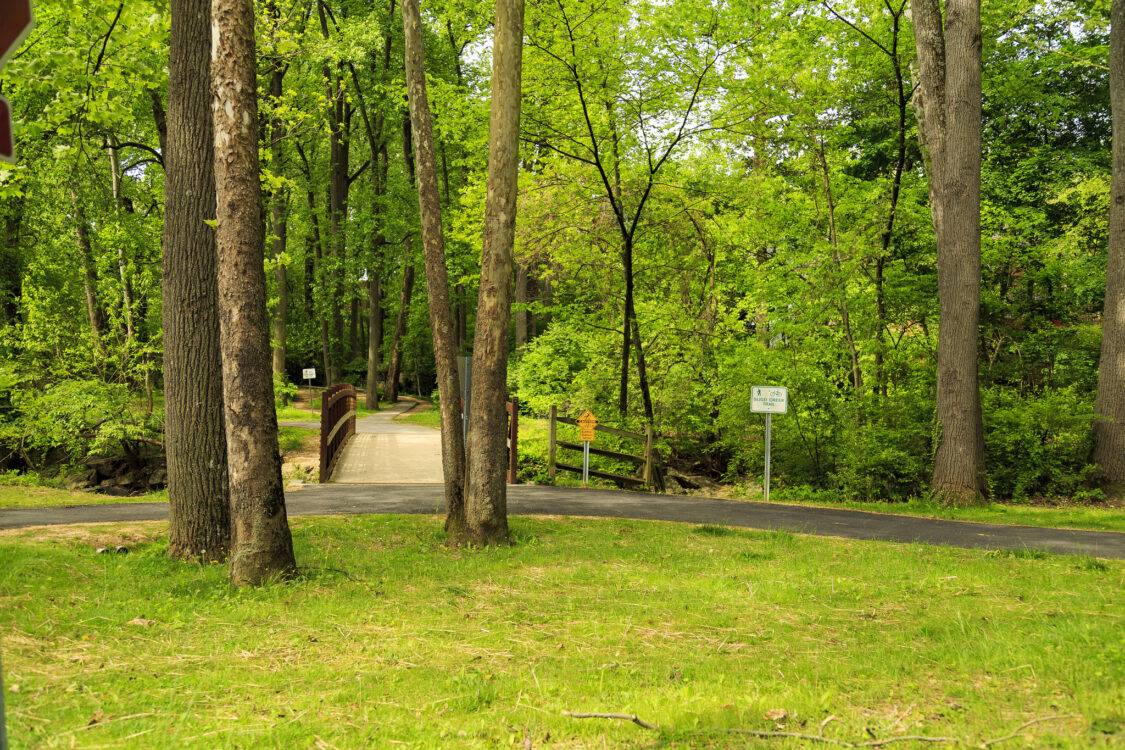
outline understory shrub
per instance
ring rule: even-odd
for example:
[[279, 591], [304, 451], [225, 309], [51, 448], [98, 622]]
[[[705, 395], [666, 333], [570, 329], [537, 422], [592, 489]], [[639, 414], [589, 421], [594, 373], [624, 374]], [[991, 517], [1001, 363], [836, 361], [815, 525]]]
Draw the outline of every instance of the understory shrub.
[[1089, 480], [1095, 468], [1089, 461], [1092, 444], [1093, 400], [1089, 395], [1080, 394], [1073, 388], [1046, 389], [1035, 394], [1021, 394], [1011, 389], [995, 387], [982, 391], [985, 430], [986, 464], [992, 495], [999, 499], [1025, 500], [1035, 496], [1073, 495]]

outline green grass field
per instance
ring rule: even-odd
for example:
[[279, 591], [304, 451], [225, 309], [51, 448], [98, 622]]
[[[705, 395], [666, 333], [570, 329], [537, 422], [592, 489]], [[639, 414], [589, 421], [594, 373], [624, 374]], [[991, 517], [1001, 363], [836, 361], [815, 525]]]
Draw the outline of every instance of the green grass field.
[[[164, 523], [0, 532], [0, 632], [12, 748], [375, 748], [592, 748], [807, 747], [819, 744], [792, 738], [755, 738], [740, 731], [818, 733], [823, 722], [828, 738], [858, 743], [920, 735], [979, 743], [1021, 730], [1003, 746], [1069, 748], [1122, 747], [1125, 738], [1125, 562], [1031, 554], [1007, 554], [649, 522], [513, 518], [515, 546], [463, 552], [443, 548], [440, 516], [293, 518], [295, 545], [304, 574], [296, 581], [240, 591], [227, 585], [224, 567], [171, 562], [165, 556]], [[563, 711], [636, 713], [658, 732], [623, 721], [565, 717]], [[96, 555], [93, 549], [122, 542], [133, 549], [128, 555]]]

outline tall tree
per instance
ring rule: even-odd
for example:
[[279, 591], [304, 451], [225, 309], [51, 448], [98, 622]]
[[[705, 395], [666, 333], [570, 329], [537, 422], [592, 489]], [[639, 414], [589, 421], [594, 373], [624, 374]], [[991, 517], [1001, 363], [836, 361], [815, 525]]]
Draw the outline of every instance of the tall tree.
[[475, 544], [506, 543], [508, 539], [506, 500], [506, 471], [508, 463], [506, 396], [515, 222], [517, 211], [524, 0], [497, 0], [493, 52], [487, 189], [480, 283], [473, 354], [472, 409], [468, 435], [466, 509], [469, 540]]
[[166, 150], [163, 157], [166, 171], [162, 298], [164, 350], [165, 424], [170, 520], [168, 555], [178, 558], [226, 559], [231, 544], [226, 446], [223, 419], [223, 393], [219, 343], [218, 291], [214, 233], [209, 224], [215, 217], [215, 196], [209, 66], [211, 51], [211, 0], [172, 0]]
[[405, 37], [405, 63], [409, 106], [417, 171], [417, 186], [431, 328], [440, 402], [444, 485], [447, 515], [445, 525], [449, 543], [456, 545], [468, 541], [464, 500], [465, 476], [465, 458], [456, 357], [456, 342], [451, 310], [432, 122], [426, 91], [422, 26], [418, 0], [402, 0], [401, 5]]
[[232, 524], [230, 579], [237, 585], [254, 585], [295, 571], [295, 562], [285, 506], [274, 401], [263, 251], [262, 201], [259, 175], [254, 20], [253, 0], [213, 0], [214, 50], [212, 61], [213, 108], [219, 305]]
[[980, 0], [947, 0], [944, 23], [939, 0], [919, 0], [914, 4], [915, 40], [919, 66], [919, 132], [930, 175], [930, 201], [937, 246], [940, 317], [936, 403], [936, 447], [932, 486], [933, 495], [943, 504], [962, 505], [982, 502], [987, 496], [983, 424], [977, 364], [981, 255], [980, 214], [981, 161], [981, 63], [982, 47]]
[[1100, 419], [1094, 423], [1094, 459], [1115, 496], [1125, 492], [1125, 0], [1113, 0], [1111, 8], [1111, 25], [1109, 57], [1111, 105], [1113, 124], [1112, 157], [1105, 301], [1103, 315], [1101, 351], [1095, 413]]

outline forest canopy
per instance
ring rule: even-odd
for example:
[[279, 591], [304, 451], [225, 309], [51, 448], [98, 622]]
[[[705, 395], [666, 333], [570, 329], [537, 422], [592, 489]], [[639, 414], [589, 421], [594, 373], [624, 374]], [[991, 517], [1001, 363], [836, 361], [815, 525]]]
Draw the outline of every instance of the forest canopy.
[[[788, 385], [791, 411], [773, 422], [773, 474], [784, 484], [865, 499], [903, 499], [927, 492], [938, 438], [935, 415], [939, 315], [937, 254], [928, 171], [919, 140], [919, 70], [910, 5], [904, 0], [737, 2], [729, 0], [535, 0], [525, 7], [522, 118], [509, 389], [530, 413], [595, 411], [604, 422], [653, 426], [669, 459], [687, 472], [735, 482], [757, 473], [763, 452], [763, 422], [748, 408], [751, 384]], [[0, 450], [7, 471], [65, 474], [82, 459], [161, 442], [163, 431], [162, 245], [168, 100], [169, 8], [162, 0], [76, 0], [37, 4], [35, 29], [2, 73], [3, 92], [12, 105], [18, 163], [0, 166]], [[1091, 455], [1106, 273], [1111, 162], [1109, 0], [1004, 0], [983, 7], [980, 315], [977, 348], [988, 486], [994, 498], [1099, 497]], [[403, 51], [403, 26], [394, 1], [272, 0], [257, 4], [258, 91], [266, 258], [278, 394], [311, 366], [331, 382], [377, 383], [430, 397], [437, 384], [423, 272]], [[461, 0], [422, 3], [426, 67], [458, 351], [472, 353], [486, 195], [493, 7]]]

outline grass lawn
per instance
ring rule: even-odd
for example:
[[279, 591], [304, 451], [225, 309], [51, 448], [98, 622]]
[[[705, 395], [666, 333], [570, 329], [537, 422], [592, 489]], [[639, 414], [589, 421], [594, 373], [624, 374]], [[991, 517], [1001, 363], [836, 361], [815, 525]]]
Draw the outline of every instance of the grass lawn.
[[105, 504], [127, 502], [167, 502], [167, 490], [161, 490], [134, 497], [124, 497], [101, 494], [90, 491], [82, 491], [59, 489], [47, 487], [34, 487], [14, 485], [0, 485], [0, 508], [55, 507], [59, 506]]
[[[958, 738], [978, 746], [1035, 719], [1001, 747], [1122, 747], [1125, 737], [1125, 562], [815, 538], [791, 534], [633, 521], [512, 518], [516, 546], [464, 553], [443, 548], [440, 516], [293, 518], [295, 545], [305, 572], [299, 580], [248, 591], [230, 588], [223, 567], [177, 563], [164, 558], [166, 524], [0, 531], [0, 636], [12, 747], [322, 748], [589, 748], [809, 747], [817, 744], [790, 738], [756, 739], [733, 729], [816, 734], [825, 720], [827, 737], [854, 742], [917, 735]], [[622, 721], [568, 718], [562, 711], [636, 713], [659, 732]], [[130, 545], [128, 555], [96, 555], [94, 547]], [[895, 747], [951, 747], [903, 741]]]

